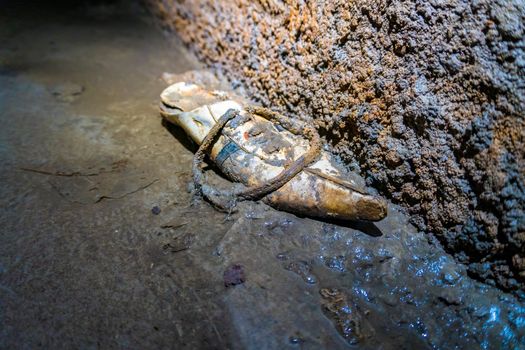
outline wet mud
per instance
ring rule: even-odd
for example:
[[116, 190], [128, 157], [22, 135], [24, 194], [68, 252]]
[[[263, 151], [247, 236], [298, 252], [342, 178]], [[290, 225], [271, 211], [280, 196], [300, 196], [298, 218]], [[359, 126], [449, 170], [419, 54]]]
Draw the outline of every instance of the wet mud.
[[412, 221], [420, 230], [434, 234], [449, 252], [468, 266], [471, 275], [487, 283], [523, 296], [525, 285], [525, 194], [524, 190], [525, 110], [525, 3], [521, 1], [456, 0], [448, 1], [290, 1], [165, 1], [147, 0], [151, 8], [165, 26], [172, 29], [209, 65], [224, 73], [233, 84], [245, 88], [253, 98], [292, 117], [313, 121], [338, 154], [344, 157], [349, 164], [355, 163], [370, 185], [412, 214]]
[[[398, 206], [389, 203], [389, 217], [375, 224], [324, 222], [277, 211], [262, 203], [242, 202], [237, 213], [228, 216], [191, 194], [191, 162], [196, 148], [178, 128], [163, 123], [158, 111], [159, 95], [170, 75], [201, 67], [177, 42], [163, 36], [140, 7], [128, 2], [85, 6], [81, 3], [65, 7], [7, 7], [0, 14], [0, 277], [0, 348], [90, 348], [317, 349], [480, 348], [522, 348], [525, 341], [525, 305], [512, 295], [469, 278], [467, 270], [409, 222]], [[209, 176], [221, 186], [232, 186], [210, 170]]]

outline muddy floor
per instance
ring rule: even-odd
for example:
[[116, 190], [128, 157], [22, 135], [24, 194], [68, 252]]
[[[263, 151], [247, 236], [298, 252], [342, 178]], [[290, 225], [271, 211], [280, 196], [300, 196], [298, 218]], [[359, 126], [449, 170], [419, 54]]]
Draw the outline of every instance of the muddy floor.
[[33, 6], [15, 7], [3, 4], [0, 13], [0, 285], [0, 348], [192, 348], [217, 349], [350, 348], [376, 349], [525, 348], [525, 303], [492, 287], [471, 280], [464, 269], [431, 240], [408, 223], [408, 218], [392, 205], [388, 218], [376, 224], [351, 223], [343, 226], [278, 212], [260, 203], [245, 203], [230, 218], [214, 210], [209, 204], [194, 198], [190, 190], [190, 170], [194, 147], [179, 130], [163, 124], [157, 109], [158, 95], [166, 85], [162, 78], [164, 72], [178, 73], [202, 67], [176, 42], [167, 39], [138, 5], [97, 5], [54, 8]]
[[333, 0], [329, 1], [261, 0], [216, 1], [212, 0], [145, 0], [162, 23], [171, 28], [205, 62], [224, 73], [233, 84], [244, 86], [258, 101], [291, 117], [307, 120], [316, 126], [335, 152], [350, 162], [357, 162], [368, 184], [411, 212], [411, 221], [420, 230], [433, 233], [457, 260], [467, 265], [469, 274], [484, 282], [518, 294], [525, 294], [525, 53], [525, 0]]

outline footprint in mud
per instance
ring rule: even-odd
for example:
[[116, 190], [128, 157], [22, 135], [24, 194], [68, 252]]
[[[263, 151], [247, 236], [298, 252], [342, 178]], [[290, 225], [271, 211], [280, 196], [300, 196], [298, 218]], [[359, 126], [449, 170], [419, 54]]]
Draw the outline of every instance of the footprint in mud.
[[335, 288], [322, 288], [320, 292], [322, 299], [322, 308], [324, 313], [331, 319], [339, 333], [352, 345], [355, 345], [372, 336], [373, 331], [370, 325], [365, 321], [360, 309], [355, 303], [351, 301], [345, 293]]
[[317, 283], [317, 278], [312, 272], [312, 267], [310, 263], [304, 260], [297, 259], [292, 256], [287, 252], [284, 252], [277, 255], [277, 258], [283, 262], [283, 267], [287, 270], [295, 273], [301, 277], [305, 282], [309, 284], [313, 284]]

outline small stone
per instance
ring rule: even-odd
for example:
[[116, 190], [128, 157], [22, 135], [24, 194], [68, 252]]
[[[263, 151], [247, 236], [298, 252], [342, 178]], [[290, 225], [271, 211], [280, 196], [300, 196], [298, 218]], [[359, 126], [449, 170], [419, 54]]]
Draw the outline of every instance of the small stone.
[[225, 270], [223, 275], [224, 283], [225, 287], [229, 287], [241, 284], [245, 282], [246, 280], [244, 269], [245, 268], [241, 265], [237, 264], [233, 264]]
[[161, 211], [160, 207], [156, 206], [154, 206], [151, 210], [152, 214], [157, 215], [158, 215], [162, 212]]

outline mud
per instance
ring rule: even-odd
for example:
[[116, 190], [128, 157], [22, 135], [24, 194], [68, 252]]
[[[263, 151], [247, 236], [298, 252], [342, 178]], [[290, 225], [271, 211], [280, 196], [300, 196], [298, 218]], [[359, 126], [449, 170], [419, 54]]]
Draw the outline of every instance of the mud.
[[234, 85], [245, 88], [252, 97], [293, 117], [313, 121], [333, 147], [348, 163], [357, 165], [369, 184], [408, 210], [419, 230], [435, 234], [448, 252], [467, 265], [471, 275], [505, 290], [522, 294], [525, 287], [525, 224], [524, 203], [525, 75], [524, 2], [503, 0], [399, 1], [376, 0], [313, 2], [289, 1], [148, 1], [153, 12], [207, 63], [226, 75]]
[[522, 348], [525, 341], [525, 305], [510, 294], [468, 278], [466, 269], [410, 224], [398, 206], [389, 205], [389, 217], [375, 225], [355, 222], [345, 226], [296, 216], [275, 210], [261, 203], [245, 202], [229, 217], [214, 210], [210, 204], [194, 198], [188, 188], [191, 183], [191, 164], [195, 148], [179, 129], [163, 124], [157, 108], [165, 77], [200, 67], [177, 42], [168, 41], [149, 21], [145, 13], [131, 2], [87, 6], [79, 4], [5, 6], [0, 14], [0, 290], [0, 348], [127, 348], [281, 349], [408, 348]]

